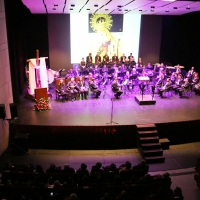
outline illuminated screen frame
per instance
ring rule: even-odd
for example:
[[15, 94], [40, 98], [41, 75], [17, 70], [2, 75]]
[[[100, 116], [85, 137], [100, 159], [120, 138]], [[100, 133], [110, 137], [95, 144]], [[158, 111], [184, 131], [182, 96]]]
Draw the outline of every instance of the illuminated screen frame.
[[[89, 15], [90, 14], [70, 14], [70, 24], [71, 46], [71, 64], [80, 63], [80, 62], [82, 58], [86, 59], [91, 50], [91, 36], [88, 29]], [[123, 15], [123, 27], [121, 47], [121, 54], [123, 53], [127, 56], [129, 56], [131, 52], [137, 62], [138, 58], [139, 50], [140, 32], [141, 20], [141, 15], [137, 14], [125, 14], [127, 15]], [[91, 54], [93, 55], [93, 61], [96, 54], [96, 53]]]

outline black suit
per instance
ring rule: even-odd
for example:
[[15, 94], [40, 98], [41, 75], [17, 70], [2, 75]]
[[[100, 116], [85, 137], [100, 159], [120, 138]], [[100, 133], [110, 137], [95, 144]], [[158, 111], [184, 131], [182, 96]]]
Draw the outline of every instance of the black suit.
[[118, 61], [118, 56], [112, 56], [112, 62], [116, 64]]
[[95, 58], [95, 64], [97, 64], [101, 63], [101, 57], [98, 55], [96, 55]]

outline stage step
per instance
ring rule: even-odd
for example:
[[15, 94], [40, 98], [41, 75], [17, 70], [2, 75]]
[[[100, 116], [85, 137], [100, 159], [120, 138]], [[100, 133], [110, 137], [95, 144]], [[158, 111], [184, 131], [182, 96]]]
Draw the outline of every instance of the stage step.
[[155, 124], [140, 124], [136, 126], [138, 134], [138, 147], [142, 156], [149, 164], [152, 163], [160, 163], [165, 161], [165, 159], [163, 156], [163, 151], [161, 142], [163, 142], [163, 145], [167, 145], [168, 144], [166, 138], [162, 140], [162, 138], [160, 141], [156, 128]]
[[162, 147], [160, 143], [147, 143], [145, 144], [141, 144], [142, 149], [145, 150], [159, 149], [163, 148]]
[[142, 137], [148, 137], [157, 136], [158, 134], [157, 130], [152, 130], [148, 131], [138, 131], [139, 136]]
[[149, 143], [159, 143], [159, 137], [157, 136], [153, 137], [140, 137], [140, 141], [142, 145], [143, 144], [146, 143], [144, 144]]
[[143, 150], [143, 154], [145, 158], [147, 157], [151, 157], [156, 156], [154, 157], [158, 156], [162, 156], [163, 154], [163, 150], [161, 149], [154, 149], [152, 150]]
[[165, 157], [161, 156], [154, 156], [152, 157], [145, 157], [145, 159], [148, 164], [157, 163], [161, 163], [165, 162]]
[[169, 149], [170, 143], [169, 139], [167, 138], [161, 138], [163, 139], [159, 139], [159, 141], [161, 145], [163, 150]]
[[147, 131], [151, 130], [155, 130], [156, 128], [155, 124], [138, 124], [140, 125], [136, 125], [136, 126], [139, 132], [140, 131], [146, 131], [147, 129]]

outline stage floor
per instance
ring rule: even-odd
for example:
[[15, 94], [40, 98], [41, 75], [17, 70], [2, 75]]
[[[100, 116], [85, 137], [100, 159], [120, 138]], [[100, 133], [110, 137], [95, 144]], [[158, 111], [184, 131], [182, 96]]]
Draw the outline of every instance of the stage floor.
[[[34, 102], [24, 98], [21, 99], [21, 103], [17, 106], [18, 110], [18, 118], [11, 123], [15, 124], [38, 125], [77, 126], [104, 126], [111, 121], [111, 114], [112, 106], [110, 86], [108, 84], [106, 91], [102, 91], [101, 96], [97, 99], [92, 99], [91, 97], [87, 100], [77, 100], [73, 102], [69, 101], [55, 100], [55, 91], [53, 86], [51, 86], [51, 92], [53, 96], [50, 102], [51, 106], [51, 110], [42, 112], [33, 111], [34, 106]], [[135, 89], [132, 94], [130, 93], [121, 96], [121, 99], [113, 99], [113, 116], [112, 120], [120, 125], [130, 125], [150, 123], [158, 123], [177, 122], [199, 120], [200, 118], [200, 96], [193, 95], [189, 97], [184, 97], [180, 99], [177, 94], [169, 97], [160, 98], [156, 93], [154, 97], [156, 101], [156, 105], [139, 105], [135, 100], [135, 95], [137, 95], [141, 92]]]

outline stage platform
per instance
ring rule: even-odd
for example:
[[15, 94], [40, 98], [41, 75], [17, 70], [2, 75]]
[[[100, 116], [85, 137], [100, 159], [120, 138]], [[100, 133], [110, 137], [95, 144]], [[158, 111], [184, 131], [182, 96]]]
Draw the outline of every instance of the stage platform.
[[[96, 149], [129, 148], [133, 148], [137, 146], [136, 137], [136, 124], [141, 124], [152, 123], [156, 124], [158, 130], [161, 138], [166, 136], [174, 144], [190, 142], [194, 142], [200, 138], [194, 128], [199, 129], [200, 115], [200, 97], [193, 94], [191, 97], [180, 98], [176, 95], [169, 97], [165, 97], [161, 98], [157, 95], [153, 96], [157, 104], [153, 105], [138, 105], [134, 98], [138, 93], [136, 90], [131, 93], [127, 93], [121, 96], [121, 99], [113, 99], [113, 112], [112, 114], [112, 105], [110, 88], [109, 87], [101, 93], [100, 99], [92, 99], [92, 96], [87, 100], [77, 100], [73, 102], [62, 100], [56, 100], [54, 89], [51, 90], [53, 96], [50, 102], [52, 110], [41, 112], [32, 111], [35, 103], [27, 99], [23, 98], [18, 106], [18, 118], [11, 122], [10, 126], [11, 140], [16, 133], [29, 133], [30, 148], [35, 148], [86, 149]], [[112, 121], [119, 123], [112, 125], [106, 124]], [[110, 117], [113, 113], [113, 118]]]

